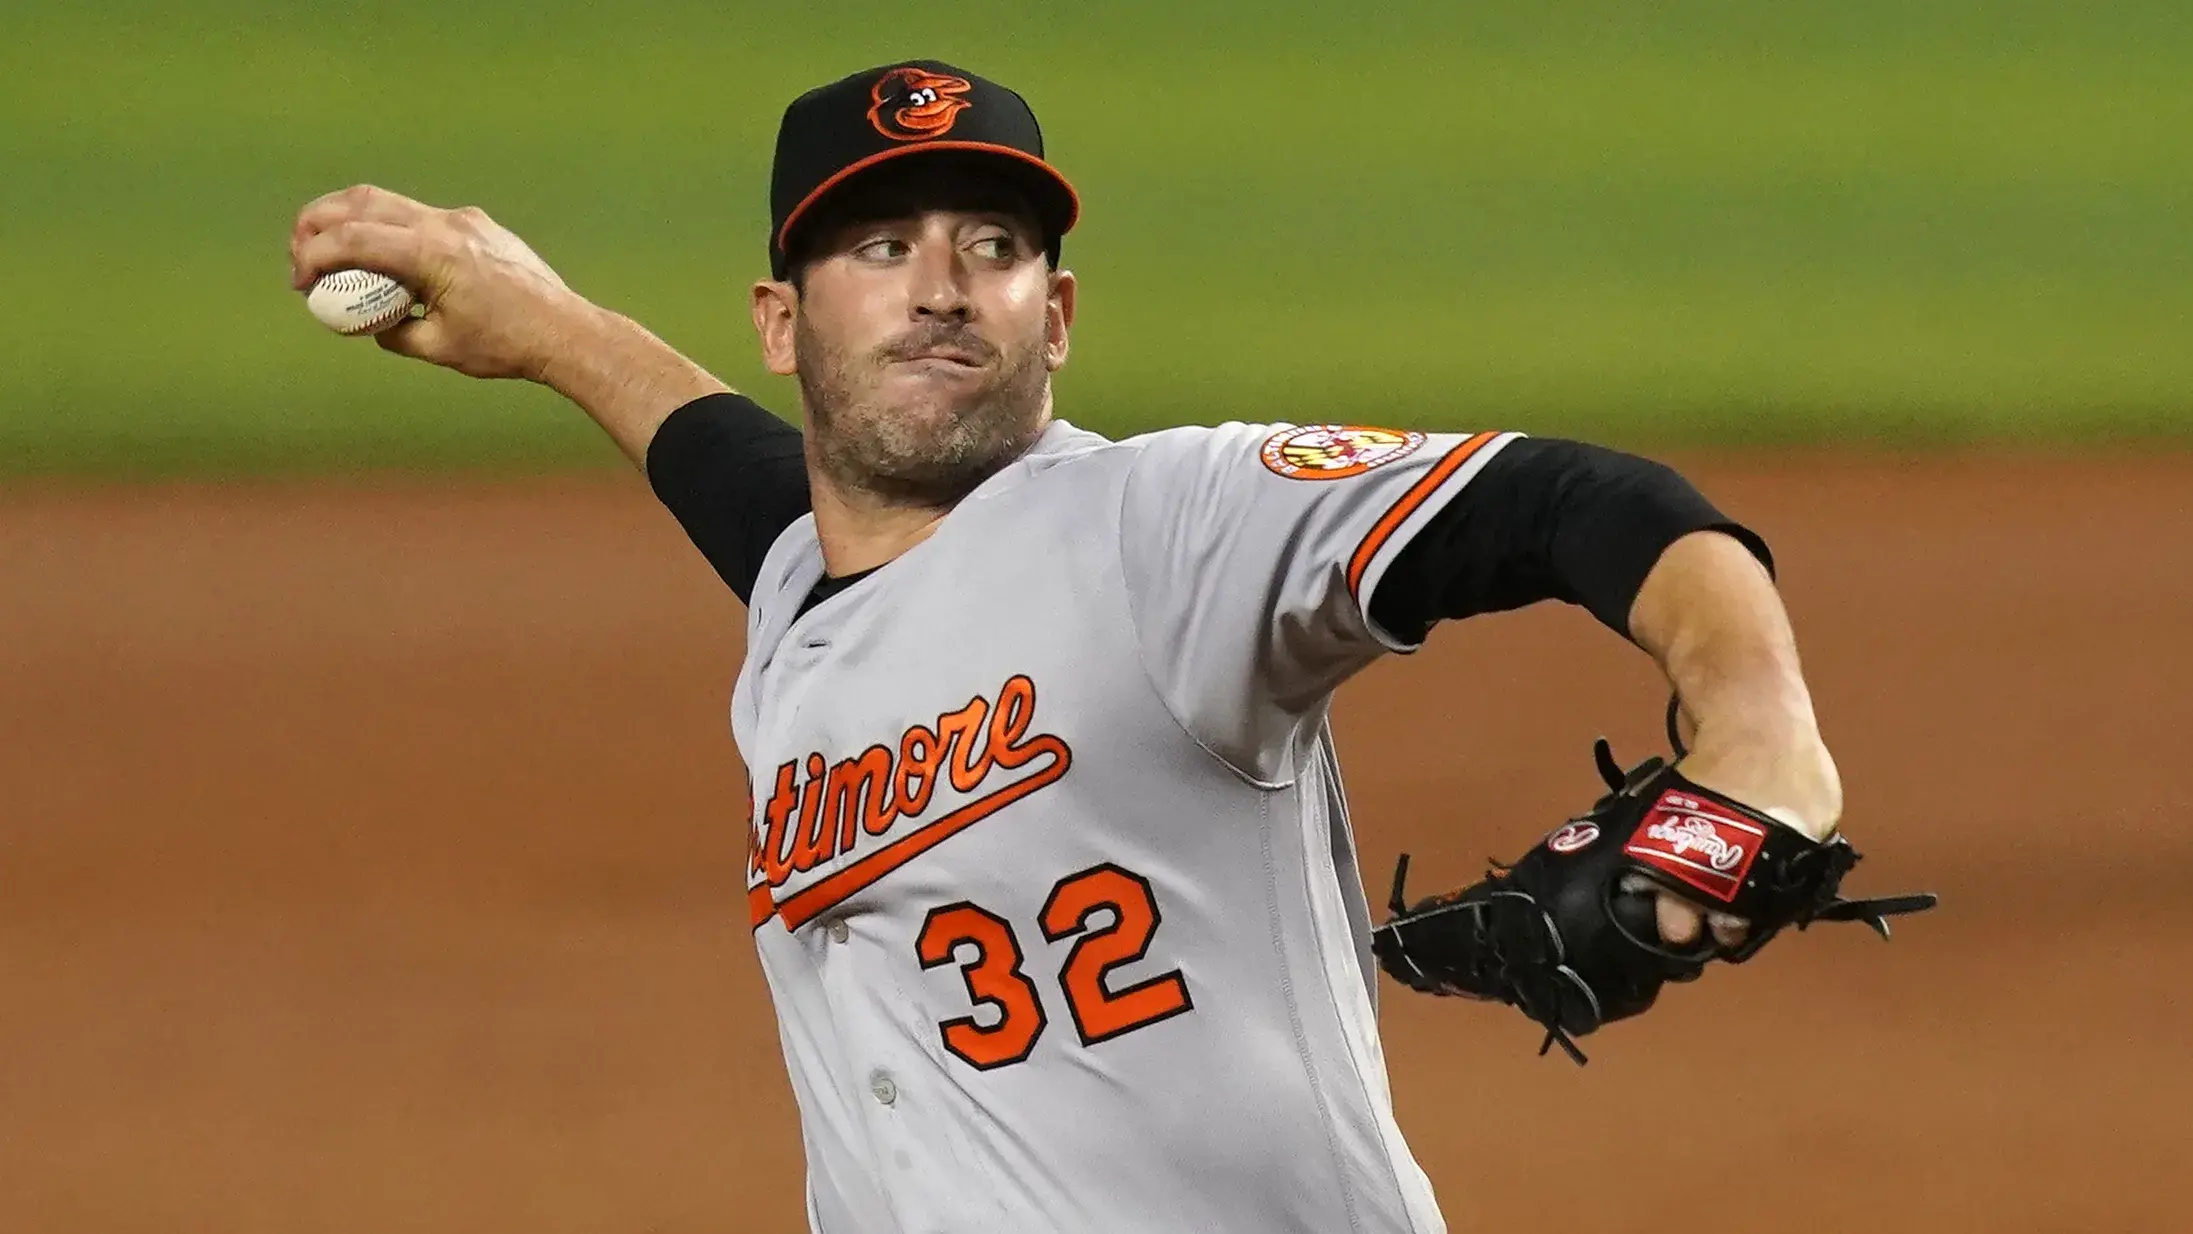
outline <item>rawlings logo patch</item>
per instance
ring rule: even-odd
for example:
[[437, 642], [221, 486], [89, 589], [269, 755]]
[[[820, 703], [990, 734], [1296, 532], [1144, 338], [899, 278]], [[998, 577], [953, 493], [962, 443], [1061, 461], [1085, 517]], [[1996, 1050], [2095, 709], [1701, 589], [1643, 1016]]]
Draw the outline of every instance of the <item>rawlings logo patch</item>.
[[1558, 854], [1571, 854], [1587, 847], [1599, 838], [1601, 831], [1596, 824], [1585, 822], [1569, 823], [1550, 834], [1546, 842], [1547, 848]]
[[1720, 807], [1668, 789], [1646, 814], [1624, 849], [1626, 853], [1723, 902], [1733, 902], [1767, 834], [1762, 826], [1734, 816]]
[[1363, 426], [1311, 425], [1281, 430], [1265, 440], [1259, 458], [1269, 470], [1287, 479], [1328, 480], [1355, 476], [1405, 457], [1422, 446], [1427, 439], [1424, 433]]
[[1705, 859], [1715, 871], [1724, 873], [1739, 864], [1745, 855], [1745, 846], [1722, 835], [1713, 821], [1694, 815], [1675, 821], [1656, 823], [1647, 828], [1646, 838], [1666, 843], [1677, 856], [1694, 856]]

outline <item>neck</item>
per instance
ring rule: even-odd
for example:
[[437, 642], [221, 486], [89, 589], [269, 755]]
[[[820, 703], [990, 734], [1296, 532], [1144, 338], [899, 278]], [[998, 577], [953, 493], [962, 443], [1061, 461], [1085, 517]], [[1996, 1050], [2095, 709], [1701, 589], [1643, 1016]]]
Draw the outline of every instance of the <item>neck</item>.
[[882, 566], [929, 537], [952, 508], [888, 504], [865, 492], [840, 487], [816, 469], [809, 468], [812, 509], [827, 573], [837, 578]]

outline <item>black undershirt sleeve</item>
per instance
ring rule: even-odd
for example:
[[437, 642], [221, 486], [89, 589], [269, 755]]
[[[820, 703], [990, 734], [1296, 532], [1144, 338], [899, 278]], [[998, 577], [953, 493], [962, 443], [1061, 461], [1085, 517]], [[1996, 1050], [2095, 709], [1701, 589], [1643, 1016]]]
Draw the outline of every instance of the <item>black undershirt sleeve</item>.
[[1547, 598], [1578, 604], [1627, 639], [1629, 611], [1648, 573], [1668, 546], [1690, 532], [1711, 529], [1731, 534], [1772, 570], [1771, 554], [1760, 537], [1726, 517], [1688, 481], [1663, 464], [1580, 442], [1526, 437], [1512, 440], [1400, 550], [1371, 598], [1368, 615], [1386, 632], [1405, 643], [1421, 642], [1435, 621], [1519, 608]]
[[749, 602], [762, 561], [780, 532], [811, 509], [801, 433], [751, 400], [730, 392], [701, 397], [678, 408], [658, 429], [646, 454], [646, 474], [653, 490], [718, 574], [744, 604]]

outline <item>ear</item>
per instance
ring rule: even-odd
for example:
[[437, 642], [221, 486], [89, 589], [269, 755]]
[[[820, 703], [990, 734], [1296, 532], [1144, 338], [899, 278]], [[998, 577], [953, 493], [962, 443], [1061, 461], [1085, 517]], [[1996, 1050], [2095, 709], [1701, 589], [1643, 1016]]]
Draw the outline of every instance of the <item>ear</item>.
[[1045, 359], [1048, 370], [1056, 372], [1066, 364], [1069, 350], [1069, 331], [1075, 316], [1077, 289], [1077, 280], [1071, 271], [1061, 270], [1051, 274], [1045, 324], [1046, 340]]
[[762, 358], [768, 370], [777, 376], [790, 376], [796, 373], [795, 323], [799, 309], [799, 292], [788, 282], [764, 280], [754, 284], [750, 293], [752, 319], [761, 345]]

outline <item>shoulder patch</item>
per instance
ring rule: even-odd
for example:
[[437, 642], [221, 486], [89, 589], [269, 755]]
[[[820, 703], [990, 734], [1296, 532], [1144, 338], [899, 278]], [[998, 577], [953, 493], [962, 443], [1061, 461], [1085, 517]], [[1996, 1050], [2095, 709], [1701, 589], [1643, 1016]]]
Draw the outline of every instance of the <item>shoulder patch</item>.
[[1284, 429], [1267, 438], [1260, 449], [1260, 459], [1269, 470], [1284, 478], [1303, 480], [1330, 480], [1355, 476], [1405, 457], [1426, 443], [1425, 433], [1354, 425], [1310, 425]]

